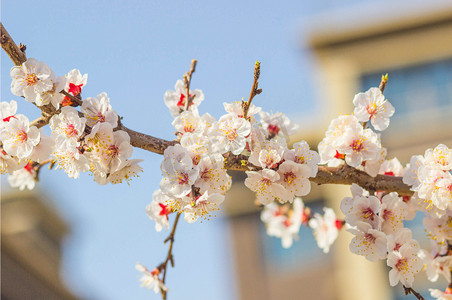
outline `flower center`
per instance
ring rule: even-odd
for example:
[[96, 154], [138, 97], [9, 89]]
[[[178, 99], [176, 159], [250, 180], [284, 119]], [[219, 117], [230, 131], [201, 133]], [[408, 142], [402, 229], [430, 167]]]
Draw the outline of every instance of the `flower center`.
[[364, 148], [364, 142], [362, 138], [357, 138], [359, 139], [353, 140], [352, 144], [350, 144], [350, 147], [354, 150], [352, 151], [358, 152], [362, 151]]
[[267, 178], [262, 178], [261, 180], [262, 184], [267, 185], [271, 185], [271, 180]]
[[408, 268], [408, 262], [406, 258], [403, 258], [398, 260], [395, 266], [395, 268], [399, 271], [405, 270], [405, 272]]
[[106, 150], [108, 156], [113, 157], [114, 157], [118, 156], [119, 152], [119, 148], [115, 145], [110, 145], [107, 150], [107, 152]]
[[229, 141], [231, 141], [235, 140], [238, 135], [239, 134], [237, 134], [235, 129], [231, 130], [227, 135], [227, 139], [228, 137]]
[[210, 171], [207, 167], [206, 169], [204, 169], [201, 173], [200, 177], [205, 181], [209, 181], [211, 177]]
[[105, 116], [100, 112], [98, 112], [97, 115], [97, 120], [102, 123], [105, 122]]
[[279, 133], [280, 129], [277, 125], [269, 124], [267, 130], [268, 128], [268, 132], [272, 135], [277, 135]]
[[365, 241], [372, 243], [372, 244], [375, 243], [376, 239], [376, 237], [369, 233], [365, 233], [367, 234], [364, 234], [364, 237]]
[[33, 74], [28, 74], [25, 79], [26, 81], [27, 86], [32, 86], [36, 84], [39, 80], [37, 76], [35, 75], [37, 74], [31, 73]]
[[27, 141], [28, 137], [27, 134], [24, 130], [20, 130], [17, 135], [17, 140], [18, 140], [23, 143], [23, 142]]
[[189, 180], [189, 177], [187, 173], [181, 172], [180, 174], [179, 172], [177, 179], [179, 184], [188, 184]]
[[369, 104], [366, 109], [368, 113], [370, 116], [370, 117], [374, 116], [377, 112], [378, 108], [376, 103], [374, 102], [370, 104]]
[[306, 160], [304, 156], [302, 155], [298, 155], [300, 156], [295, 156], [295, 162], [301, 164], [305, 164]]
[[297, 177], [293, 172], [288, 172], [284, 173], [284, 181], [288, 183], [288, 184], [292, 184]]
[[188, 123], [186, 123], [184, 127], [184, 131], [190, 133], [195, 131], [195, 126], [190, 122]]
[[384, 220], [388, 220], [393, 214], [394, 213], [390, 210], [386, 209], [383, 212], [383, 216], [382, 216]]
[[361, 214], [362, 218], [366, 220], [370, 220], [369, 219], [373, 221], [374, 219], [375, 214], [373, 210], [371, 208], [367, 207], [367, 208], [362, 209]]
[[74, 137], [78, 135], [78, 131], [77, 130], [73, 124], [68, 124], [65, 130], [66, 135], [69, 137]]

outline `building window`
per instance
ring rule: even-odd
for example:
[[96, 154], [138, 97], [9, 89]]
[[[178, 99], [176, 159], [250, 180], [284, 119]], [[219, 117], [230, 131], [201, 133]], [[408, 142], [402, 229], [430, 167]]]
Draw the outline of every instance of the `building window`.
[[[378, 86], [382, 74], [389, 73], [389, 82], [384, 93], [385, 97], [392, 103], [396, 110], [395, 118], [402, 117], [406, 114], [411, 113], [415, 113], [426, 112], [434, 110], [439, 111], [440, 115], [444, 107], [448, 107], [452, 108], [452, 58], [444, 60], [400, 68], [389, 69], [371, 73], [365, 74], [361, 77], [361, 91], [365, 91], [371, 87]], [[442, 117], [446, 118], [450, 117], [449, 113], [443, 113]]]

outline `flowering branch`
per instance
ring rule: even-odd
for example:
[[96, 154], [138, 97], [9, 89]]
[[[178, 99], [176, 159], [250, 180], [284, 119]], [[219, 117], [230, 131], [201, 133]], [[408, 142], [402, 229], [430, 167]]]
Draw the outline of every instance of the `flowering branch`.
[[[165, 239], [164, 243], [170, 242], [168, 253], [166, 259], [159, 267], [160, 270], [163, 270], [163, 274], [162, 283], [164, 284], [166, 279], [167, 269], [168, 262], [170, 262], [172, 267], [174, 267], [174, 259], [172, 254], [172, 250], [175, 239], [174, 238], [176, 228], [181, 215], [181, 213], [177, 213], [177, 215], [174, 222], [172, 230], [169, 236]], [[167, 300], [167, 290], [161, 288], [161, 292], [163, 300]]]
[[[397, 192], [401, 195], [407, 196], [411, 196], [413, 193], [408, 185], [404, 184], [401, 177], [378, 175], [374, 177], [347, 165], [337, 167], [332, 167], [320, 166], [316, 177], [310, 178], [311, 181], [320, 184], [338, 184], [351, 185], [353, 182], [368, 190], [378, 191]], [[129, 129], [120, 122], [118, 126], [115, 130], [121, 130], [125, 131], [129, 134], [131, 145], [135, 147], [159, 154], [163, 154], [165, 149], [178, 143], [177, 141], [170, 141], [158, 138]], [[1, 28], [1, 39], [2, 47], [16, 65], [22, 64], [26, 59], [25, 55], [14, 42], [0, 22]], [[226, 157], [225, 169], [247, 171], [261, 169], [248, 163], [248, 156], [242, 155], [234, 155], [227, 152]], [[244, 114], [245, 118], [254, 96], [259, 94], [263, 91], [258, 88], [258, 81], [260, 74], [260, 63], [256, 61], [254, 72], [254, 80], [249, 99], [243, 105]], [[30, 124], [39, 127], [45, 126], [49, 121], [52, 115], [58, 112], [50, 105], [38, 107], [43, 110], [43, 116], [35, 120]], [[186, 84], [190, 84], [192, 74], [195, 70], [197, 61], [193, 60], [189, 71], [184, 76]], [[80, 100], [64, 91], [61, 92], [79, 104]], [[386, 81], [383, 77], [379, 88], [383, 90], [387, 82], [387, 76]], [[188, 101], [184, 104], [187, 105]]]

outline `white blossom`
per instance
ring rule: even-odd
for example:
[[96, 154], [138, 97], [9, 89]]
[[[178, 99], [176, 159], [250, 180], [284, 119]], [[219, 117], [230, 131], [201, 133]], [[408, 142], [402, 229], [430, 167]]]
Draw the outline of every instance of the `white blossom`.
[[448, 288], [447, 287], [446, 292], [443, 292], [437, 289], [429, 289], [431, 296], [438, 300], [452, 300], [452, 289]]
[[353, 228], [346, 229], [350, 232], [355, 235], [350, 244], [350, 251], [355, 254], [364, 256], [370, 261], [375, 261], [386, 258], [387, 254], [387, 239], [385, 233], [378, 230], [372, 228], [372, 227], [369, 223], [359, 222], [357, 225], [357, 229]]
[[83, 134], [85, 126], [86, 120], [85, 118], [80, 118], [76, 109], [70, 106], [66, 106], [61, 108], [61, 113], [53, 116], [50, 120], [49, 125], [52, 131], [51, 137], [55, 139], [56, 147], [64, 146], [64, 144], [69, 144], [76, 143], [78, 146], [78, 138]]
[[353, 167], [359, 166], [363, 161], [376, 159], [379, 154], [380, 145], [379, 136], [369, 129], [362, 130], [362, 126], [353, 126], [346, 129], [342, 137], [338, 139], [337, 144], [337, 151], [341, 154], [345, 154], [345, 160], [347, 164]]
[[17, 96], [24, 96], [28, 102], [38, 102], [41, 97], [41, 93], [51, 90], [54, 86], [53, 81], [55, 76], [52, 70], [43, 62], [38, 62], [35, 58], [30, 58], [20, 66], [16, 66], [12, 68], [10, 74], [12, 79], [11, 88], [11, 93]]
[[163, 177], [160, 183], [160, 187], [163, 193], [178, 198], [185, 196], [191, 192], [191, 188], [198, 177], [199, 171], [199, 167], [193, 166], [193, 162], [188, 152], [180, 145], [176, 144], [177, 145], [168, 147], [164, 152], [164, 159], [161, 165], [161, 168]]
[[281, 176], [276, 172], [269, 169], [265, 169], [257, 172], [253, 171], [246, 171], [247, 176], [248, 176], [245, 180], [245, 184], [248, 188], [256, 193], [256, 196], [260, 203], [265, 205], [271, 203], [276, 199], [282, 203], [289, 201], [292, 201], [290, 193], [287, 192], [281, 184], [277, 183]]
[[20, 159], [26, 159], [30, 156], [33, 151], [35, 146], [39, 143], [40, 139], [40, 131], [34, 126], [30, 127], [28, 118], [26, 116], [19, 114], [14, 117], [9, 119], [9, 122], [5, 122], [2, 128], [0, 134], [0, 139], [3, 144], [3, 148], [6, 152], [8, 154], [12, 156], [16, 156]]
[[304, 164], [308, 166], [311, 170], [309, 177], [316, 177], [318, 170], [318, 165], [320, 161], [320, 157], [318, 153], [310, 149], [309, 144], [305, 141], [301, 141], [294, 144], [292, 150], [286, 150], [284, 153], [284, 160], [291, 160], [299, 164]]
[[266, 227], [266, 231], [269, 236], [274, 236], [280, 238], [283, 248], [291, 248], [294, 239], [298, 239], [298, 235], [302, 222], [302, 218], [304, 207], [303, 201], [299, 198], [296, 197], [291, 208], [286, 204], [282, 206], [278, 205], [274, 202], [266, 205], [261, 213], [261, 219], [264, 223]]
[[260, 111], [259, 114], [263, 128], [267, 130], [269, 137], [273, 137], [277, 135], [281, 135], [287, 138], [291, 135], [295, 134], [299, 127], [298, 125], [293, 122], [286, 116], [282, 113], [279, 112], [272, 114], [262, 111]]
[[170, 198], [162, 193], [160, 189], [153, 192], [153, 199], [150, 204], [146, 206], [146, 212], [149, 218], [155, 221], [155, 231], [160, 232], [165, 227], [167, 231], [169, 227], [169, 220], [168, 216], [172, 211], [170, 205]]
[[313, 233], [318, 245], [323, 251], [324, 253], [328, 253], [332, 244], [333, 244], [336, 239], [338, 235], [338, 225], [336, 216], [334, 212], [331, 208], [324, 208], [324, 214], [323, 216], [317, 213], [315, 214], [313, 218], [309, 220], [309, 227], [313, 228]]
[[118, 124], [118, 117], [117, 113], [113, 110], [108, 97], [105, 92], [98, 95], [97, 98], [87, 97], [82, 103], [81, 109], [86, 119], [86, 125], [92, 127], [96, 124], [106, 122], [111, 124], [114, 129]]
[[9, 103], [7, 102], [0, 102], [0, 131], [4, 124], [8, 122], [9, 122], [11, 118], [13, 118], [17, 111], [17, 102], [13, 100], [12, 99]]
[[418, 256], [419, 247], [413, 247], [410, 245], [406, 244], [400, 247], [399, 251], [393, 251], [389, 252], [387, 261], [387, 265], [392, 268], [389, 273], [390, 286], [396, 286], [399, 281], [406, 287], [412, 287], [413, 282], [416, 274], [421, 270], [423, 265], [421, 260]]
[[[175, 118], [184, 110], [187, 99], [186, 90], [184, 84], [182, 80], [177, 80], [175, 87], [175, 91], [171, 90], [166, 91], [164, 95], [164, 101], [167, 106], [170, 110], [171, 115]], [[202, 91], [198, 89], [194, 90], [190, 90], [189, 95], [192, 99], [191, 105], [187, 109], [192, 112], [197, 114], [198, 112], [197, 108], [204, 99], [204, 95]]]
[[211, 194], [207, 191], [202, 194], [202, 195], [195, 198], [191, 200], [189, 204], [186, 205], [183, 209], [185, 213], [184, 218], [187, 222], [192, 223], [196, 221], [199, 217], [203, 217], [208, 220], [212, 213], [219, 210], [219, 205], [224, 201], [225, 197], [224, 195], [217, 193], [213, 193]]
[[354, 114], [360, 122], [366, 122], [370, 120], [373, 127], [377, 130], [381, 131], [387, 128], [389, 124], [389, 118], [394, 114], [395, 110], [391, 103], [385, 99], [379, 88], [370, 88], [370, 89], [364, 93], [360, 93], [354, 96], [353, 104], [355, 105]]
[[28, 163], [26, 166], [13, 172], [10, 176], [9, 174], [8, 180], [9, 184], [13, 187], [17, 187], [21, 190], [27, 189], [31, 190], [35, 187], [36, 177], [36, 171], [33, 167], [32, 163]]
[[122, 182], [123, 180], [127, 181], [127, 183], [134, 177], [139, 177], [138, 173], [142, 172], [142, 167], [137, 164], [143, 161], [142, 159], [127, 159], [124, 164], [121, 165], [120, 169], [116, 170], [116, 171], [109, 175], [109, 181], [113, 184], [123, 183]]
[[141, 272], [141, 276], [139, 280], [141, 283], [141, 287], [145, 287], [150, 290], [152, 289], [155, 293], [159, 293], [161, 291], [159, 290], [167, 291], [167, 287], [164, 284], [159, 278], [160, 271], [157, 267], [153, 271], [149, 271], [146, 267], [139, 263], [138, 264], [137, 262], [135, 267], [137, 271]]
[[[311, 169], [307, 165], [303, 164], [298, 164], [292, 161], [284, 161], [279, 167], [277, 172], [280, 176], [280, 179], [279, 183], [292, 195], [289, 199], [294, 196], [303, 196], [307, 195], [310, 191], [311, 187], [310, 182], [307, 178], [311, 175]], [[293, 202], [290, 199], [289, 202]]]
[[245, 148], [247, 142], [246, 137], [250, 134], [251, 126], [249, 122], [243, 118], [240, 118], [236, 116], [231, 114], [227, 114], [222, 116], [212, 127], [209, 132], [209, 136], [216, 139], [213, 151], [221, 153], [225, 153], [229, 151], [236, 155], [240, 154]]

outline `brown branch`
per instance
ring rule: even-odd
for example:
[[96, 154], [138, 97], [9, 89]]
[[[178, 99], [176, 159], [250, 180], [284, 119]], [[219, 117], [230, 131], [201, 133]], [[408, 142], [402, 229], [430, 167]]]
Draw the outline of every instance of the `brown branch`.
[[6, 30], [1, 22], [0, 21], [1, 29], [1, 45], [4, 50], [8, 55], [16, 66], [19, 66], [27, 60], [25, 54], [16, 44]]
[[83, 105], [82, 104], [82, 101], [78, 98], [70, 94], [64, 90], [60, 91], [60, 93], [71, 99], [73, 102], [79, 106]]
[[413, 294], [418, 300], [425, 300], [423, 296], [419, 293], [414, 290], [415, 289], [404, 287], [406, 286], [403, 286], [405, 293], [405, 295]]
[[190, 87], [192, 74], [195, 72], [197, 61], [196, 59], [193, 59], [189, 70], [183, 77], [184, 81], [184, 86], [186, 90], [186, 100], [184, 108], [185, 111], [187, 111], [192, 102], [194, 98], [194, 95], [192, 98], [190, 95]]
[[[163, 270], [163, 276], [162, 280], [163, 284], [165, 283], [167, 271], [168, 262], [170, 262], [172, 267], [174, 267], [174, 259], [172, 253], [173, 246], [175, 239], [174, 240], [175, 232], [176, 228], [181, 215], [181, 213], [177, 213], [170, 235], [165, 239], [164, 243], [170, 242], [168, 253], [166, 259], [159, 267], [160, 270]], [[161, 292], [163, 300], [167, 300], [167, 291], [161, 288]]]
[[44, 115], [36, 119], [29, 123], [29, 127], [36, 126], [38, 128], [40, 128], [48, 124], [50, 120], [51, 116], [49, 115]]
[[258, 89], [258, 82], [260, 75], [260, 62], [256, 60], [254, 71], [254, 78], [252, 87], [248, 101], [246, 103], [242, 101], [242, 107], [244, 115], [243, 115], [246, 120], [249, 108], [254, 97], [262, 92], [262, 89]]

